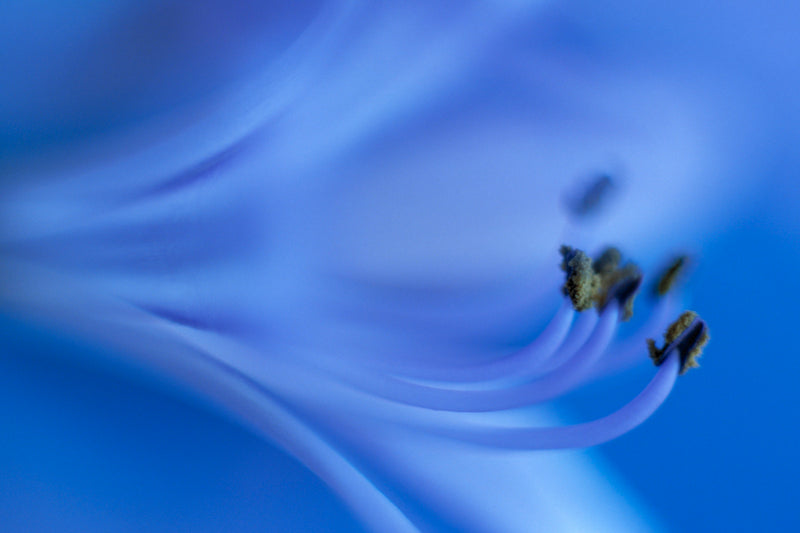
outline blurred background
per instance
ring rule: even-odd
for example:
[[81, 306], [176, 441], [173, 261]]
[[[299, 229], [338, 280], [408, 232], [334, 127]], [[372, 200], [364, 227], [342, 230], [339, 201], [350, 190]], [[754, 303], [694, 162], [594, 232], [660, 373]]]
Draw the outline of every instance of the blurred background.
[[[646, 263], [656, 264], [674, 243], [688, 243], [698, 263], [685, 287], [689, 306], [710, 323], [712, 340], [701, 362], [703, 367], [681, 378], [668, 402], [644, 426], [591, 452], [600, 468], [617, 473], [643, 513], [653, 517], [653, 530], [692, 531], [794, 531], [800, 529], [796, 482], [800, 465], [795, 452], [800, 391], [794, 384], [800, 363], [793, 336], [796, 302], [800, 295], [800, 9], [793, 2], [480, 2], [481, 9], [520, 20], [503, 37], [488, 39], [478, 49], [456, 45], [427, 76], [452, 81], [453, 74], [440, 66], [473, 61], [481, 65], [463, 102], [482, 102], [481, 111], [461, 124], [491, 137], [496, 123], [491, 116], [529, 113], [514, 104], [533, 98], [548, 130], [580, 132], [569, 106], [575, 99], [560, 93], [625, 92], [626, 81], [648, 81], [630, 90], [685, 91], [692, 103], [680, 110], [711, 109], [711, 127], [693, 132], [699, 140], [724, 149], [703, 169], [713, 173], [703, 182], [675, 175], [675, 197], [658, 195], [671, 188], [671, 176], [655, 178], [653, 203], [615, 224], [646, 225], [650, 243], [642, 251]], [[352, 515], [316, 477], [280, 450], [231, 421], [204, 401], [200, 393], [170, 387], [103, 361], [113, 359], [89, 339], [76, 339], [0, 311], [0, 530], [9, 532], [85, 531], [361, 531]], [[179, 110], [178, 125], [155, 122], [160, 136], [203, 111], [203, 102], [247, 81], [254, 71], [289, 76], [282, 52], [311, 25], [341, 16], [339, 8], [325, 3], [12, 1], [0, 6], [0, 177], [8, 183], [67, 161], [71, 169], [82, 158], [110, 157], [123, 145], [142, 142], [139, 126]], [[404, 64], [402, 42], [448, 24], [465, 7], [449, 2], [417, 7], [427, 17], [415, 31], [402, 32], [402, 25], [419, 14], [410, 7], [405, 18], [359, 9], [347, 28], [398, 26], [396, 42], [355, 35], [345, 51], [368, 50], [364, 64]], [[567, 416], [580, 420], [620, 406], [653, 371], [648, 365], [596, 382], [557, 402]], [[531, 66], [531, 75], [554, 81], [540, 84], [541, 92], [522, 92], [515, 78], [495, 91], [474, 82], [482, 79], [489, 87], [497, 72], [482, 70], [514, 49], [514, 59], [530, 53], [546, 59]], [[658, 133], [663, 116], [633, 101], [631, 113]], [[540, 227], [543, 234], [552, 226], [533, 217], [518, 236], [504, 236], [496, 248], [526, 241], [526, 231]], [[437, 99], [423, 126], [431, 130], [453, 112]], [[389, 119], [408, 128], [416, 127], [400, 96]], [[550, 192], [562, 188], [538, 176], [530, 187]], [[663, 211], [676, 210], [681, 223], [664, 222]], [[358, 81], [368, 88], [384, 79], [377, 75]], [[603, 135], [603, 124], [585, 133], [589, 139]], [[346, 80], [330, 81], [331, 91], [348, 87]], [[649, 243], [645, 235], [632, 235], [627, 243]], [[383, 130], [377, 130], [380, 142], [397, 142]], [[4, 228], [15, 227], [5, 203]], [[524, 255], [526, 250], [504, 251], [510, 258]], [[672, 148], [674, 131], [663, 128]], [[488, 210], [486, 220], [505, 216]], [[718, 145], [704, 134], [726, 140]], [[429, 205], [415, 188], [421, 206]]]

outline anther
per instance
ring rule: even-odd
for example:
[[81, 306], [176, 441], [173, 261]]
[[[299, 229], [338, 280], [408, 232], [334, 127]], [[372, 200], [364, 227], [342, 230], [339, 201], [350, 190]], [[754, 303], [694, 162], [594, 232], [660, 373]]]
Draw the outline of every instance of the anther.
[[634, 300], [642, 284], [643, 276], [637, 266], [630, 264], [625, 267], [615, 271], [614, 282], [608, 289], [605, 295], [603, 304], [601, 308], [604, 308], [610, 301], [615, 300], [619, 303], [621, 311], [621, 320], [626, 321], [632, 317], [633, 311]]
[[578, 312], [593, 308], [595, 295], [601, 280], [592, 267], [592, 260], [583, 251], [564, 245], [560, 250], [563, 258], [561, 268], [566, 272], [567, 276], [563, 289], [564, 294], [570, 297], [574, 307]]
[[622, 311], [621, 318], [624, 322], [632, 316], [634, 299], [642, 283], [642, 273], [636, 265], [628, 263], [621, 267], [622, 255], [618, 249], [611, 247], [606, 249], [593, 261], [583, 251], [562, 245], [561, 252], [563, 258], [561, 268], [568, 274], [563, 289], [564, 294], [570, 297], [574, 307], [579, 312], [595, 306], [602, 311], [612, 301], [617, 301]]
[[601, 276], [608, 275], [617, 269], [622, 260], [622, 254], [616, 247], [609, 247], [602, 252], [600, 256], [595, 259], [593, 264], [593, 268], [596, 273]]
[[660, 349], [656, 347], [654, 339], [646, 339], [651, 358], [656, 366], [660, 366], [673, 350], [677, 350], [680, 357], [681, 366], [680, 373], [684, 374], [691, 368], [699, 366], [697, 360], [701, 354], [703, 348], [710, 339], [708, 326], [694, 311], [686, 311], [668, 328], [664, 335], [664, 346]]
[[592, 182], [579, 194], [572, 198], [567, 200], [567, 205], [574, 215], [578, 217], [584, 217], [596, 213], [606, 201], [615, 187], [615, 185], [610, 175], [603, 173], [596, 176]]
[[658, 296], [662, 296], [670, 291], [680, 277], [684, 274], [689, 259], [687, 255], [682, 255], [675, 258], [672, 263], [670, 263], [668, 267], [664, 269], [657, 282], [653, 287], [653, 293]]

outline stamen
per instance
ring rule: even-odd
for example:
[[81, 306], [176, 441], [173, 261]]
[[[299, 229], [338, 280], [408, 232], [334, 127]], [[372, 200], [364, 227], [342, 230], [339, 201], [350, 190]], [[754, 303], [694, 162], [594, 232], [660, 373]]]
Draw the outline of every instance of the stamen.
[[515, 427], [511, 428], [481, 427], [433, 427], [432, 430], [446, 437], [478, 445], [499, 448], [524, 450], [582, 448], [598, 445], [607, 442], [632, 430], [648, 419], [660, 406], [670, 394], [678, 374], [680, 362], [677, 357], [668, 357], [664, 363], [645, 389], [626, 405], [612, 414], [589, 422], [571, 425], [550, 427]]
[[622, 256], [617, 248], [608, 248], [593, 262], [583, 251], [564, 245], [560, 250], [563, 257], [561, 268], [568, 274], [563, 289], [564, 294], [569, 296], [576, 310], [583, 311], [596, 305], [602, 312], [611, 301], [617, 301], [622, 309], [621, 320], [626, 321], [632, 316], [634, 299], [641, 285], [643, 276], [639, 268], [631, 262], [620, 267]]
[[626, 321], [630, 319], [633, 314], [633, 307], [634, 301], [642, 282], [643, 277], [641, 272], [637, 266], [631, 263], [627, 263], [624, 267], [614, 270], [602, 278], [601, 290], [597, 298], [600, 309], [605, 308], [611, 300], [615, 300], [619, 303], [622, 310], [621, 320]]
[[598, 314], [594, 313], [584, 313], [579, 316], [570, 332], [556, 353], [550, 358], [538, 369], [534, 369], [533, 376], [537, 378], [549, 373], [569, 361], [586, 342], [595, 329], [599, 318]]
[[470, 383], [489, 382], [494, 380], [521, 377], [540, 367], [544, 362], [549, 362], [555, 353], [562, 350], [565, 342], [573, 337], [571, 326], [575, 312], [567, 299], [540, 335], [528, 345], [507, 356], [487, 362], [463, 366], [434, 366], [406, 367], [398, 377], [450, 383]]
[[657, 348], [653, 339], [646, 339], [651, 358], [656, 366], [660, 366], [674, 349], [679, 353], [681, 365], [680, 373], [684, 374], [691, 368], [698, 367], [697, 359], [701, 354], [703, 348], [710, 339], [707, 325], [694, 311], [686, 311], [670, 326], [664, 335], [665, 344], [662, 349]]
[[578, 217], [584, 217], [596, 213], [606, 201], [615, 188], [615, 185], [610, 175], [604, 173], [599, 175], [579, 194], [566, 200], [567, 206], [573, 214]]
[[648, 313], [648, 317], [645, 323], [641, 325], [624, 340], [612, 346], [609, 351], [609, 357], [605, 359], [603, 365], [597, 367], [593, 373], [593, 377], [603, 376], [616, 374], [625, 369], [642, 363], [641, 346], [647, 338], [660, 334], [670, 325], [669, 317], [675, 315], [679, 309], [679, 304], [677, 296], [673, 294], [668, 294], [663, 298], [658, 299]]
[[[455, 368], [436, 367], [416, 369], [413, 375], [342, 363], [339, 358], [321, 359], [317, 357], [292, 359], [292, 363], [328, 382], [335, 383], [353, 411], [363, 409], [376, 418], [424, 428], [434, 434], [472, 444], [513, 449], [549, 449], [586, 447], [606, 442], [631, 430], [647, 419], [668, 396], [678, 375], [695, 366], [701, 349], [708, 340], [708, 327], [694, 312], [686, 312], [666, 330], [664, 348], [658, 349], [652, 340], [647, 340], [651, 357], [660, 370], [644, 390], [623, 408], [605, 417], [583, 424], [549, 427], [499, 427], [488, 413], [529, 406], [556, 399], [586, 382], [598, 368], [608, 366], [609, 360], [604, 359], [622, 313], [627, 313], [642, 282], [641, 270], [631, 263], [623, 263], [623, 256], [615, 247], [604, 250], [594, 261], [583, 251], [563, 245], [561, 267], [568, 274], [563, 290], [569, 296], [539, 338], [523, 350], [487, 363], [469, 364]], [[656, 302], [655, 321], [666, 320], [661, 312], [674, 305], [675, 295], [670, 295]], [[573, 309], [596, 307], [599, 312], [584, 313], [573, 325]], [[296, 391], [302, 401], [310, 401], [303, 391]], [[465, 413], [485, 413], [480, 418]], [[639, 332], [639, 344], [645, 335]]]
[[582, 251], [565, 245], [560, 248], [563, 259], [561, 267], [567, 274], [567, 278], [563, 288], [564, 294], [570, 297], [576, 311], [584, 311], [593, 307], [596, 293], [600, 284], [600, 278], [595, 272], [592, 265], [592, 260]]
[[469, 412], [488, 412], [522, 407], [550, 400], [570, 390], [584, 379], [594, 364], [604, 354], [616, 331], [619, 313], [616, 305], [611, 305], [602, 315], [596, 329], [577, 353], [562, 365], [540, 378], [517, 385], [485, 390], [462, 390], [410, 382], [380, 373], [373, 373], [363, 369], [347, 368], [329, 365], [327, 369], [337, 375], [340, 379], [365, 392], [381, 398], [402, 404], [440, 411]]
[[616, 247], [609, 247], [603, 251], [599, 257], [594, 260], [593, 268], [596, 273], [601, 276], [607, 276], [617, 269], [622, 260], [622, 254]]
[[679, 278], [681, 278], [685, 271], [689, 259], [687, 255], [682, 255], [675, 258], [669, 266], [667, 266], [659, 277], [657, 282], [653, 287], [653, 293], [658, 296], [663, 296], [673, 288]]

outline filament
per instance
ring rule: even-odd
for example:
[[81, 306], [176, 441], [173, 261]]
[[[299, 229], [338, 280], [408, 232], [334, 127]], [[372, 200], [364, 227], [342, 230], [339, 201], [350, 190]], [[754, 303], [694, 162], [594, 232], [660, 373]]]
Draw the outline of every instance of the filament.
[[608, 360], [601, 366], [596, 367], [592, 373], [593, 378], [613, 374], [644, 361], [642, 357], [642, 346], [646, 338], [656, 336], [670, 324], [671, 318], [676, 312], [678, 308], [678, 298], [670, 293], [658, 299], [646, 322], [642, 325], [627, 339], [618, 346], [613, 346]]
[[574, 356], [550, 373], [519, 385], [487, 390], [458, 390], [410, 382], [381, 373], [371, 372], [343, 365], [329, 364], [327, 368], [341, 379], [356, 388], [382, 398], [407, 405], [436, 410], [463, 412], [483, 412], [503, 410], [526, 406], [552, 399], [571, 389], [585, 377], [587, 372], [605, 351], [614, 335], [619, 315], [619, 307], [614, 303], [606, 308], [588, 340]]
[[579, 317], [566, 340], [560, 347], [554, 356], [549, 359], [538, 369], [533, 373], [536, 377], [550, 372], [561, 366], [567, 361], [585, 344], [597, 325], [599, 315], [595, 312], [583, 312]]
[[678, 351], [674, 350], [670, 355], [644, 390], [622, 408], [611, 414], [594, 421], [571, 425], [533, 428], [457, 428], [435, 427], [430, 429], [443, 436], [473, 444], [498, 448], [531, 450], [538, 449], [557, 449], [590, 447], [607, 442], [632, 430], [648, 419], [660, 406], [671, 392], [678, 375], [680, 364]]
[[562, 345], [570, 331], [575, 312], [569, 301], [565, 299], [559, 309], [544, 330], [533, 342], [508, 356], [483, 363], [466, 366], [421, 366], [413, 368], [405, 368], [401, 378], [448, 382], [479, 382], [523, 376], [549, 359]]

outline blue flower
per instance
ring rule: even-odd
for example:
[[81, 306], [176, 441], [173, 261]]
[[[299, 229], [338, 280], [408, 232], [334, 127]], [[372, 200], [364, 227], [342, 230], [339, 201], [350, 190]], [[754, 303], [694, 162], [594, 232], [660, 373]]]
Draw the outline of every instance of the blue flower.
[[[680, 296], [640, 301], [640, 319], [616, 342], [622, 301], [617, 283], [631, 280], [603, 274], [579, 317], [564, 294], [558, 247], [565, 242], [594, 252], [610, 242], [641, 258], [647, 274], [678, 245], [692, 245], [713, 220], [728, 159], [728, 125], [717, 124], [730, 102], [713, 98], [685, 72], [612, 62], [572, 39], [569, 14], [522, 2], [478, 2], [446, 7], [414, 2], [393, 6], [361, 6], [351, 1], [289, 10], [278, 20], [256, 2], [168, 3], [167, 7], [121, 2], [92, 12], [76, 30], [43, 17], [36, 25], [53, 31], [10, 60], [18, 69], [3, 105], [7, 154], [2, 192], [3, 309], [112, 348], [125, 363], [170, 377], [223, 406], [226, 412], [293, 454], [328, 484], [371, 530], [384, 531], [455, 528], [479, 531], [547, 531], [603, 525], [613, 531], [648, 527], [618, 501], [613, 514], [588, 505], [568, 517], [557, 507], [567, 505], [554, 480], [573, 477], [573, 458], [548, 452], [513, 454], [508, 451], [583, 448], [619, 436], [645, 420], [664, 400], [704, 327], [695, 321], [651, 349], [660, 367], [649, 386], [618, 412], [592, 422], [568, 424], [546, 405], [594, 379], [647, 359], [645, 338], [658, 335], [678, 316]], [[605, 205], [583, 195], [592, 183], [618, 184]]]

